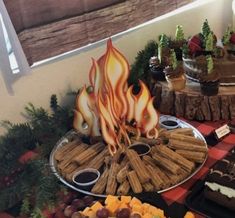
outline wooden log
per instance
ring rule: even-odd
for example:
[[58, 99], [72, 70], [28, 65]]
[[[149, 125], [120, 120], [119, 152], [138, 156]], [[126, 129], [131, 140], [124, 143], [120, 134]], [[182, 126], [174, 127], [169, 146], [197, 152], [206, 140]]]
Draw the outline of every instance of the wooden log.
[[180, 92], [176, 92], [175, 95], [175, 115], [180, 117], [184, 117], [185, 113], [185, 100], [186, 96], [185, 93]]
[[230, 116], [229, 111], [229, 97], [227, 96], [222, 96], [220, 97], [221, 107], [221, 118], [224, 120], [228, 120]]
[[[157, 108], [161, 113], [166, 114], [175, 115], [179, 117], [183, 117], [190, 120], [209, 121], [216, 121], [221, 119], [226, 120], [235, 118], [235, 86], [221, 86], [217, 95], [213, 96], [203, 96], [201, 92], [199, 83], [191, 82], [187, 83], [187, 86], [183, 90], [175, 92], [170, 90], [168, 86], [167, 82], [157, 82], [155, 85], [155, 89], [161, 90], [161, 96], [158, 96]], [[156, 93], [153, 88], [152, 94]]]
[[235, 94], [229, 97], [229, 104], [230, 118], [233, 119], [235, 118]]
[[161, 101], [162, 88], [161, 84], [157, 83], [156, 83], [151, 91], [151, 93], [154, 97], [155, 95], [154, 102], [153, 100], [154, 107], [158, 109], [160, 107]]
[[212, 115], [212, 120], [215, 121], [221, 120], [220, 119], [220, 99], [218, 95], [214, 96], [210, 96], [209, 98], [209, 102]]
[[160, 112], [167, 114], [174, 114], [174, 91], [169, 90], [169, 88], [167, 87], [162, 87], [162, 91], [161, 100], [160, 109], [159, 107]]
[[195, 119], [196, 113], [200, 105], [202, 100], [202, 96], [198, 95], [187, 95], [185, 105], [186, 109], [185, 107], [185, 118], [187, 119], [191, 119], [189, 120]]
[[201, 103], [201, 109], [204, 116], [204, 119], [208, 121], [212, 120], [211, 119], [211, 113], [209, 103], [208, 98], [207, 96], [203, 96]]

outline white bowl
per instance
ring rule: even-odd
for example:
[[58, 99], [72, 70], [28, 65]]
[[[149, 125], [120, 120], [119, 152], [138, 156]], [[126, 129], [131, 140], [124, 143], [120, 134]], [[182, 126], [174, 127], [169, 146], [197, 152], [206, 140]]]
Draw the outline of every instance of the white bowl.
[[[79, 186], [84, 188], [84, 189], [88, 188], [97, 182], [97, 181], [100, 177], [100, 173], [97, 169], [91, 168], [85, 168], [87, 169], [80, 170], [75, 173], [72, 178], [72, 181]], [[96, 178], [91, 180], [92, 181], [86, 182], [80, 182], [76, 181], [76, 177], [81, 174], [85, 173], [89, 173], [89, 172], [93, 173], [97, 175]]]
[[[147, 154], [151, 151], [151, 149], [150, 145], [142, 142], [136, 142], [132, 144], [127, 148], [135, 150], [138, 154], [139, 156], [143, 156]], [[146, 151], [143, 152], [139, 151], [139, 153], [137, 149], [134, 149], [134, 147], [136, 147], [139, 146], [141, 150], [141, 146], [145, 147], [146, 149], [147, 147]]]
[[[175, 117], [166, 115], [162, 115], [160, 118], [159, 122], [161, 127], [171, 130], [169, 129], [175, 129], [179, 127], [180, 125], [180, 124], [179, 120]], [[173, 125], [170, 125], [170, 121], [172, 124]], [[174, 126], [173, 124], [174, 122], [175, 124]], [[167, 123], [168, 121], [169, 125]]]

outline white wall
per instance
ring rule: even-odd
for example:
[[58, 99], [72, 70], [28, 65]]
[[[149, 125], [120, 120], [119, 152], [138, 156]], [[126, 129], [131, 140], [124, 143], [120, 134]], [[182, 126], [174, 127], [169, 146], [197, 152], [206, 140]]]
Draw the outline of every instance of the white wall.
[[[32, 102], [36, 106], [41, 106], [45, 108], [49, 108], [49, 99], [52, 94], [57, 94], [59, 98], [64, 96], [69, 90], [76, 90], [84, 84], [88, 82], [88, 74], [91, 63], [91, 57], [98, 58], [105, 52], [105, 43], [99, 43], [98, 46], [92, 46], [79, 52], [75, 52], [64, 58], [59, 58], [59, 59], [37, 67], [33, 68], [32, 74], [21, 78], [14, 83], [14, 96], [9, 96], [4, 86], [2, 75], [0, 73], [0, 120], [9, 120], [13, 122], [22, 122], [24, 119], [21, 114], [28, 102]], [[176, 10], [180, 13], [174, 15], [171, 13], [162, 17], [158, 18], [142, 27], [139, 27], [127, 33], [118, 36], [113, 39], [113, 43], [126, 57], [131, 64], [139, 50], [143, 49], [148, 40], [155, 39], [162, 33], [174, 35], [176, 24], [182, 24], [186, 35], [192, 35], [198, 33], [204, 20], [207, 18], [211, 27], [219, 38], [222, 34], [228, 24], [232, 24], [232, 13], [231, 4], [232, 0], [203, 0], [202, 4], [191, 9], [181, 12], [181, 9]], [[0, 135], [4, 130], [0, 128]]]

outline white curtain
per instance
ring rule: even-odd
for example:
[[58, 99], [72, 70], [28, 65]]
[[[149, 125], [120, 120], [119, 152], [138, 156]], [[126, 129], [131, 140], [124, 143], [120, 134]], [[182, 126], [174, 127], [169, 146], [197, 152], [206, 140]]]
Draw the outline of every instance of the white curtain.
[[0, 72], [1, 72], [7, 89], [9, 94], [13, 94], [12, 84], [21, 76], [30, 72], [30, 68], [17, 35], [8, 13], [4, 4], [3, 0], [0, 0]]

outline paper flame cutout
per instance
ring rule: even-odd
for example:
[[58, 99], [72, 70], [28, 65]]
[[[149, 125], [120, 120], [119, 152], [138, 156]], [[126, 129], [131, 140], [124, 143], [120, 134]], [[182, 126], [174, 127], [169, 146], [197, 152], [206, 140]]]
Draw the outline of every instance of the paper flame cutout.
[[128, 87], [127, 80], [129, 76], [129, 64], [123, 55], [112, 45], [112, 41], [109, 39], [107, 43], [107, 49], [105, 54], [98, 59], [98, 61], [92, 59], [92, 66], [89, 73], [89, 77], [90, 83], [93, 89], [93, 93], [89, 94], [84, 86], [79, 93], [76, 100], [76, 106], [74, 112], [74, 120], [73, 125], [75, 129], [84, 134], [94, 136], [100, 135], [100, 132], [109, 147], [110, 154], [114, 154], [118, 148], [123, 149], [131, 143], [130, 141], [129, 134], [135, 132], [135, 136], [138, 137], [142, 134], [149, 138], [157, 138], [158, 136], [157, 126], [159, 118], [158, 114], [153, 105], [153, 100], [147, 87], [142, 81], [139, 81], [140, 89], [139, 93], [136, 95], [133, 94], [133, 86]]

